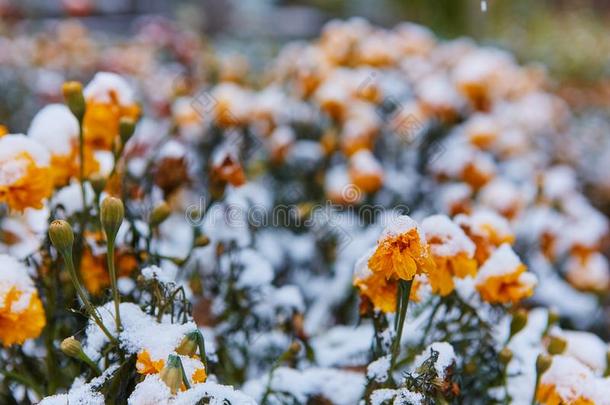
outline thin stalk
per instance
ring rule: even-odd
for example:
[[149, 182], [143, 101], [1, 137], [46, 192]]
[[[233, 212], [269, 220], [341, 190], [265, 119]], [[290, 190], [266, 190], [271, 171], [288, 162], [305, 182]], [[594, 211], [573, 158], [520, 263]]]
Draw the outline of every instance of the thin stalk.
[[537, 373], [536, 378], [534, 389], [531, 402], [531, 405], [536, 405], [537, 403], [536, 396], [537, 398], [537, 393], [541, 378], [541, 374]]
[[111, 286], [113, 294], [114, 303], [115, 311], [115, 319], [117, 332], [121, 332], [120, 307], [120, 296], [117, 285], [117, 278], [114, 260], [114, 248], [115, 243], [114, 238], [112, 240], [108, 240], [107, 253], [107, 259], [108, 267], [110, 275]]
[[391, 370], [393, 370], [400, 350], [400, 343], [406, 318], [406, 316], [412, 284], [412, 280], [399, 280], [398, 301], [396, 330], [396, 334], [392, 349]]
[[80, 359], [84, 362], [92, 369], [96, 376], [100, 376], [101, 375], [101, 371], [96, 363], [91, 360], [85, 353], [81, 353]]
[[21, 374], [14, 372], [6, 370], [0, 370], [0, 373], [6, 378], [19, 382], [29, 388], [33, 390], [41, 399], [44, 395], [42, 388], [37, 384], [27, 377]]
[[66, 254], [68, 255], [64, 255], [64, 259], [66, 263], [70, 277], [71, 278], [77, 294], [86, 307], [88, 313], [94, 320], [103, 332], [109, 339], [112, 343], [116, 343], [116, 339], [112, 336], [106, 327], [101, 320], [95, 309], [88, 298], [86, 293], [81, 286], [76, 273], [72, 259], [71, 255]]

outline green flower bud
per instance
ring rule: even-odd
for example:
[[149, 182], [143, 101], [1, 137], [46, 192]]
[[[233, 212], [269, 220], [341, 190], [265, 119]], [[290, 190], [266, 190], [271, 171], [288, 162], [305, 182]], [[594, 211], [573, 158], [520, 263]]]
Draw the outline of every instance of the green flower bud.
[[515, 312], [511, 321], [510, 328], [510, 336], [512, 337], [520, 331], [526, 326], [528, 318], [528, 314], [526, 310], [520, 309]]
[[103, 190], [104, 190], [106, 185], [106, 181], [107, 181], [105, 177], [98, 173], [94, 173], [96, 174], [91, 175], [89, 179], [89, 181], [94, 191], [97, 195], [101, 194]]
[[540, 376], [546, 371], [550, 368], [552, 361], [552, 357], [548, 355], [543, 354], [539, 354], [536, 360], [536, 371], [538, 376]]
[[547, 329], [554, 325], [558, 322], [560, 317], [559, 313], [555, 310], [553, 309], [549, 309], [548, 312]]
[[164, 201], [160, 202], [152, 211], [150, 217], [150, 227], [156, 227], [165, 221], [169, 217], [171, 210], [168, 204]]
[[124, 207], [122, 202], [120, 199], [112, 197], [108, 197], [103, 200], [100, 209], [100, 214], [101, 222], [108, 240], [114, 242], [117, 233], [124, 218]]
[[56, 249], [63, 255], [71, 253], [74, 240], [74, 234], [72, 229], [70, 225], [67, 221], [61, 220], [55, 220], [50, 224], [48, 232], [51, 242]]
[[119, 132], [122, 143], [125, 145], [131, 137], [135, 131], [135, 122], [132, 118], [126, 117], [121, 117], [119, 124]]
[[195, 240], [195, 244], [194, 242], [195, 247], [204, 247], [210, 244], [210, 238], [205, 235], [199, 235]]
[[194, 331], [189, 333], [184, 337], [179, 345], [175, 350], [178, 354], [186, 356], [193, 356], [197, 351], [199, 344], [199, 340], [198, 331]]
[[499, 355], [499, 359], [502, 364], [506, 365], [512, 360], [513, 354], [511, 350], [507, 347], [505, 347], [500, 351]]
[[63, 84], [62, 88], [62, 92], [65, 100], [68, 107], [77, 119], [82, 122], [85, 112], [86, 108], [86, 104], [83, 93], [83, 88], [81, 83], [76, 81], [71, 81]]
[[175, 355], [169, 355], [166, 363], [164, 367], [161, 371], [159, 376], [162, 381], [168, 386], [172, 394], [176, 394], [180, 388], [183, 379], [182, 376], [182, 367], [181, 362], [179, 357]]
[[70, 357], [80, 359], [82, 351], [82, 347], [80, 342], [74, 338], [74, 335], [65, 339], [61, 342], [60, 347], [63, 353]]
[[567, 341], [564, 339], [560, 337], [556, 336], [551, 336], [547, 351], [552, 355], [555, 355], [562, 354], [565, 350], [567, 346]]

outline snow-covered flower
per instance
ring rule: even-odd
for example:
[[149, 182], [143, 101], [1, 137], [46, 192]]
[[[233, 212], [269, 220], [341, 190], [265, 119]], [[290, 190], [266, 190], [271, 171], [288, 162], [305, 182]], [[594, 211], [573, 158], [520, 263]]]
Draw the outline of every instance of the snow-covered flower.
[[21, 211], [29, 207], [39, 209], [43, 207], [44, 200], [50, 196], [53, 188], [53, 182], [50, 164], [50, 156], [46, 149], [39, 143], [21, 134], [0, 136], [0, 203], [5, 203], [12, 209]]
[[500, 303], [517, 302], [532, 295], [533, 289], [537, 282], [536, 275], [526, 271], [526, 267], [508, 244], [503, 244], [493, 253], [481, 267], [476, 280], [476, 287], [480, 294], [483, 300], [493, 303]]
[[140, 109], [136, 103], [134, 97], [133, 90], [127, 81], [122, 77], [114, 73], [104, 72], [98, 72], [83, 91], [86, 102], [86, 110], [83, 122], [84, 138], [87, 145], [94, 149], [110, 150], [117, 139], [119, 132], [119, 123], [121, 118], [137, 119], [140, 113]]
[[0, 342], [6, 347], [16, 344], [22, 344], [28, 339], [32, 339], [39, 336], [46, 323], [45, 313], [37, 291], [32, 280], [28, 274], [26, 267], [11, 256], [0, 254], [0, 296]]

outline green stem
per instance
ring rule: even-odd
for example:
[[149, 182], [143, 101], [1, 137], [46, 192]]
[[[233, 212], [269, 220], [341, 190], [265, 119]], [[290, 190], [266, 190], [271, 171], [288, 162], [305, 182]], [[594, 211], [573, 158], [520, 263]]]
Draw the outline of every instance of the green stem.
[[396, 336], [392, 348], [391, 371], [393, 371], [396, 361], [400, 351], [400, 343], [405, 322], [412, 284], [412, 280], [399, 280], [398, 299], [398, 306], [396, 315], [398, 318], [396, 325]]
[[83, 352], [81, 352], [80, 359], [84, 362], [93, 370], [96, 375], [97, 376], [101, 375], [101, 371], [95, 362], [94, 362]]
[[89, 315], [93, 318], [96, 323], [113, 344], [116, 343], [116, 339], [112, 336], [106, 327], [101, 320], [95, 309], [88, 298], [86, 293], [83, 289], [80, 283], [75, 270], [71, 254], [63, 254], [69, 274], [71, 278], [77, 294], [85, 306]]
[[33, 390], [39, 397], [43, 397], [43, 390], [39, 385], [35, 383], [29, 378], [21, 374], [14, 372], [6, 370], [0, 370], [0, 373], [4, 375], [5, 378], [11, 379], [16, 381], [20, 383]]
[[107, 259], [108, 267], [110, 275], [111, 286], [113, 294], [114, 303], [115, 311], [115, 317], [117, 333], [121, 331], [120, 308], [120, 297], [117, 285], [117, 278], [114, 260], [114, 248], [115, 242], [113, 237], [111, 240], [108, 240], [107, 253]]
[[537, 395], [538, 387], [540, 382], [541, 376], [537, 373], [534, 389], [533, 396], [532, 395], [531, 405], [536, 405], [537, 403], [536, 399]]
[[79, 118], [79, 178], [82, 202], [82, 211], [79, 217], [79, 233], [77, 241], [77, 254], [76, 261], [80, 274], [82, 256], [84, 248], [85, 234], [85, 229], [87, 225], [88, 214], [86, 198], [85, 181], [85, 174], [84, 139], [83, 122], [82, 118]]

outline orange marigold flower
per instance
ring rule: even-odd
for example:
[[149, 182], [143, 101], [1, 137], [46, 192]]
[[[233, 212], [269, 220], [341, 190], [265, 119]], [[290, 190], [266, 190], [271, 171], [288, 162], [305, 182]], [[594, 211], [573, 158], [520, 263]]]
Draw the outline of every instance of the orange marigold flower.
[[212, 163], [212, 169], [211, 176], [214, 183], [220, 183], [224, 184], [228, 183], [236, 187], [242, 186], [246, 182], [246, 178], [243, 169], [236, 156], [228, 150], [221, 150], [216, 155]]
[[207, 378], [207, 374], [205, 368], [197, 368], [193, 373], [191, 377], [193, 383], [203, 383], [205, 382]]
[[480, 294], [483, 300], [492, 303], [500, 303], [517, 302], [532, 295], [534, 286], [536, 285], [537, 280], [534, 274], [526, 272], [526, 267], [508, 244], [503, 244], [498, 248], [482, 266], [476, 280], [476, 287]]
[[506, 219], [492, 211], [479, 211], [469, 216], [462, 214], [456, 216], [454, 220], [463, 229], [466, 234], [475, 244], [476, 248], [474, 257], [479, 265], [483, 264], [497, 247], [505, 243], [511, 244], [515, 241], [515, 236], [510, 227], [510, 225]]
[[6, 347], [15, 344], [23, 344], [25, 340], [38, 337], [46, 324], [46, 320], [42, 303], [31, 279], [28, 275], [26, 267], [11, 256], [0, 254], [0, 261], [0, 303], [0, 342]]
[[[81, 276], [86, 289], [93, 295], [99, 295], [106, 287], [110, 286], [110, 279], [106, 264], [107, 261], [105, 255], [93, 255], [91, 248], [85, 248], [81, 260]], [[129, 276], [137, 266], [137, 262], [133, 254], [120, 250], [115, 253], [116, 266], [120, 277]]]
[[375, 251], [369, 260], [368, 265], [373, 273], [379, 274], [383, 275], [386, 279], [393, 279], [412, 280], [416, 274], [429, 273], [434, 269], [434, 263], [430, 254], [430, 251], [423, 234], [415, 222], [409, 216], [400, 216], [394, 220], [392, 224], [385, 229], [379, 239], [377, 247]]
[[[374, 252], [374, 248], [358, 260], [355, 266], [354, 283], [363, 298], [370, 301], [376, 309], [386, 313], [396, 312], [397, 301], [398, 279], [387, 279], [383, 274], [377, 273], [373, 273], [368, 266], [368, 261]], [[410, 300], [420, 302], [420, 297], [421, 288], [425, 283], [425, 277], [421, 275], [416, 275], [413, 279], [413, 283], [411, 287]]]
[[572, 254], [566, 263], [566, 278], [572, 286], [582, 291], [603, 292], [607, 290], [610, 285], [610, 270], [606, 257], [598, 252], [589, 252], [586, 254]]
[[155, 374], [160, 372], [163, 368], [165, 363], [163, 359], [157, 360], [152, 360], [150, 354], [147, 350], [144, 350], [139, 352], [137, 356], [136, 367], [138, 373], [143, 374]]
[[476, 276], [477, 264], [474, 258], [475, 246], [473, 242], [468, 238], [461, 228], [444, 215], [436, 215], [426, 218], [422, 223], [422, 228], [424, 231], [436, 266], [435, 270], [430, 272], [428, 275], [433, 292], [445, 297], [454, 290], [455, 285], [452, 277], [458, 277], [463, 278], [467, 276]]
[[607, 380], [595, 376], [591, 370], [577, 360], [571, 357], [563, 355], [553, 356], [553, 360], [550, 367], [542, 376], [536, 395], [537, 401], [544, 405], [590, 405], [606, 403], [608, 391], [608, 384]]
[[83, 124], [85, 142], [94, 149], [110, 150], [119, 135], [119, 120], [124, 117], [136, 120], [139, 116], [140, 110], [133, 100], [133, 92], [128, 83], [121, 77], [113, 73], [101, 72], [97, 74], [84, 90], [84, 94], [87, 104]]
[[368, 150], [360, 150], [350, 157], [350, 161], [349, 174], [352, 181], [357, 187], [367, 193], [373, 193], [380, 189], [383, 184], [384, 176], [383, 170], [380, 164], [373, 154]]
[[51, 195], [53, 186], [49, 165], [50, 157], [47, 151], [38, 143], [24, 136], [25, 135], [6, 135], [0, 139], [0, 203], [7, 203], [9, 208], [21, 211], [29, 207], [39, 209], [43, 207], [43, 201]]

